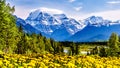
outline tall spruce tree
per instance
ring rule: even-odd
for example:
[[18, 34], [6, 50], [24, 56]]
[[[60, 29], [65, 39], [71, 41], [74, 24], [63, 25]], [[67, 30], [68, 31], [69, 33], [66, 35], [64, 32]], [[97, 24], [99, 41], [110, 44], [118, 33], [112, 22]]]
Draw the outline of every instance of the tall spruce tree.
[[10, 7], [10, 5], [5, 3], [7, 2], [4, 0], [0, 0], [0, 50], [1, 50], [7, 53], [9, 52], [13, 52], [16, 47], [17, 42], [18, 32], [16, 25], [16, 21], [14, 16], [12, 14], [14, 11], [14, 7]]
[[45, 51], [50, 52], [50, 53], [54, 52], [54, 48], [53, 50], [50, 40], [51, 39], [45, 39]]
[[110, 48], [118, 48], [118, 44], [119, 40], [118, 35], [116, 33], [112, 33], [109, 40], [108, 44]]
[[17, 49], [16, 47], [15, 53], [20, 54], [24, 53], [23, 52], [23, 48], [22, 50], [23, 44], [22, 40], [23, 42], [23, 36], [24, 38], [23, 34], [24, 35], [22, 26], [20, 24], [19, 30], [18, 28], [19, 33], [18, 31], [19, 35], [18, 40], [19, 38], [19, 40], [17, 44]]
[[120, 41], [120, 35], [119, 37], [119, 43]]
[[45, 47], [44, 36], [43, 38], [41, 34], [39, 35], [38, 36], [38, 47], [40, 51], [39, 53], [40, 53], [44, 54], [45, 52]]
[[108, 42], [109, 50], [108, 51], [108, 55], [111, 56], [117, 56], [117, 54], [119, 51], [119, 47], [118, 43], [119, 43], [118, 35], [116, 33], [112, 33]]

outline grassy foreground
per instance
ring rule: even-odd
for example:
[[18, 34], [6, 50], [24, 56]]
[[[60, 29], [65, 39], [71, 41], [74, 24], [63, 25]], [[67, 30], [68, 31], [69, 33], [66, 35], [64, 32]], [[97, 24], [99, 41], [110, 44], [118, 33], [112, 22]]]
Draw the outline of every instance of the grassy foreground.
[[47, 54], [43, 55], [39, 54], [23, 55], [19, 54], [20, 55], [16, 54], [0, 54], [0, 68], [119, 68], [120, 66], [120, 57], [107, 57], [91, 56], [72, 56], [62, 55], [64, 56], [57, 55]]

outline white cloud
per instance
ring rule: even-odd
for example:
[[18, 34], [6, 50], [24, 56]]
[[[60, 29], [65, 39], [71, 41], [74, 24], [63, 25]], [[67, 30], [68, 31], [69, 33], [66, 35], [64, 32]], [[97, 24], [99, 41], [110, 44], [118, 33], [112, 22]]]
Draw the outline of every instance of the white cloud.
[[50, 8], [42, 7], [40, 9], [41, 11], [53, 14], [60, 14], [64, 13], [62, 10]]
[[[105, 19], [112, 20], [113, 21], [120, 20], [120, 9], [118, 10], [113, 10], [98, 12], [86, 14], [84, 13], [78, 14], [80, 13], [74, 14], [68, 14], [66, 13], [68, 16], [69, 17], [74, 18], [78, 20], [82, 20], [94, 15], [95, 16], [100, 16], [104, 18]], [[29, 14], [31, 11], [30, 10], [32, 9], [27, 9], [23, 7], [20, 7], [16, 6], [16, 8], [14, 9], [16, 9], [14, 14], [18, 16], [19, 17], [24, 18], [22, 19], [26, 19]], [[41, 7], [43, 8], [38, 8], [41, 9], [41, 10], [49, 13], [58, 14], [64, 13], [63, 11], [57, 9], [45, 8]]]
[[120, 20], [120, 10], [110, 10], [108, 11], [99, 12], [88, 14], [84, 14], [80, 16], [80, 20], [85, 19], [89, 17], [94, 15], [95, 16], [100, 16], [104, 18], [105, 19], [112, 20], [113, 21]]
[[75, 7], [73, 8], [77, 11], [80, 11], [83, 7], [79, 6], [81, 7]]
[[14, 14], [21, 18], [26, 19], [28, 17], [29, 13], [38, 9], [38, 10], [52, 14], [60, 14], [65, 13], [63, 11], [56, 9], [47, 8], [43, 7], [35, 9], [27, 9], [23, 7], [20, 7], [16, 6], [15, 9], [15, 13]]
[[62, 10], [50, 8], [42, 7], [39, 8], [31, 10], [31, 12], [36, 10], [40, 10], [40, 11], [52, 14], [60, 14], [64, 13]]
[[109, 1], [106, 3], [114, 5], [115, 4], [120, 4], [120, 1]]
[[70, 3], [77, 1], [75, 0], [69, 0]]

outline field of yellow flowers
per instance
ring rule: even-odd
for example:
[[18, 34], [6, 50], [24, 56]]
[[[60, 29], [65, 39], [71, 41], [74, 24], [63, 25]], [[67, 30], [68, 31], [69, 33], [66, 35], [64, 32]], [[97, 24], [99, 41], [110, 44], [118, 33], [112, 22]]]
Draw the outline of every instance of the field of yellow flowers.
[[47, 54], [43, 55], [39, 54], [23, 55], [19, 54], [0, 54], [0, 68], [120, 68], [120, 57], [107, 57], [91, 56], [77, 56], [79, 55], [75, 56], [59, 55]]

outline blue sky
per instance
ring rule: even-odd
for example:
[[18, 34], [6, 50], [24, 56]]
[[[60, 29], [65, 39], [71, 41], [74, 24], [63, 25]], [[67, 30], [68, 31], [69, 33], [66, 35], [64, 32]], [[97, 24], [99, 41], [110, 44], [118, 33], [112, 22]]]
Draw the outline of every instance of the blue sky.
[[23, 18], [24, 20], [27, 17], [32, 10], [39, 9], [49, 12], [57, 14], [58, 13], [63, 13], [67, 15], [69, 17], [74, 18], [78, 20], [81, 20], [87, 18], [87, 17], [95, 15], [96, 16], [101, 16], [106, 19], [117, 20], [119, 19], [120, 21], [120, 0], [7, 0], [7, 3], [10, 3], [12, 7], [14, 4], [16, 7], [16, 9], [15, 14], [19, 17]]

